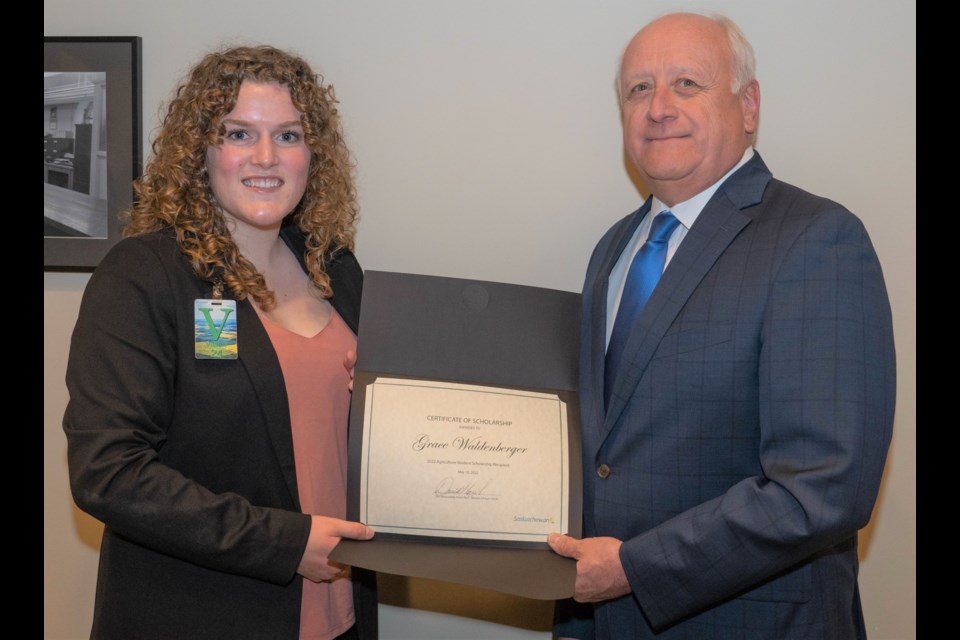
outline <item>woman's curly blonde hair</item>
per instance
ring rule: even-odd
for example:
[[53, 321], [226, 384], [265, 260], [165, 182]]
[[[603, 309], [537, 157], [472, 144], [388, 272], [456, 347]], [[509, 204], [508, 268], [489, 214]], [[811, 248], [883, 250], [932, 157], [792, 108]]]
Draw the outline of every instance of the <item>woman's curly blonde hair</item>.
[[326, 260], [339, 249], [353, 249], [357, 208], [350, 156], [343, 139], [332, 86], [326, 86], [303, 59], [269, 46], [231, 48], [206, 55], [176, 91], [152, 146], [153, 154], [142, 177], [135, 182], [136, 199], [123, 235], [132, 236], [167, 228], [174, 229], [180, 250], [188, 257], [198, 277], [211, 281], [220, 276], [239, 301], [251, 296], [266, 310], [274, 306], [274, 295], [254, 265], [240, 254], [212, 193], [206, 169], [206, 148], [223, 143], [223, 118], [233, 109], [243, 81], [275, 82], [289, 89], [293, 104], [300, 111], [305, 143], [312, 154], [304, 197], [283, 222], [297, 224], [306, 237], [306, 263], [311, 278], [325, 298], [333, 295], [325, 268]]

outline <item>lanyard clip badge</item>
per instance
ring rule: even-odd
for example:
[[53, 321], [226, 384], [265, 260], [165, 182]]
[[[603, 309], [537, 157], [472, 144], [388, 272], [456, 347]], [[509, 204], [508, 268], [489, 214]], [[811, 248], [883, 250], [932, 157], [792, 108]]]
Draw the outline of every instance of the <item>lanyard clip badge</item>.
[[213, 283], [211, 299], [194, 299], [195, 358], [209, 360], [236, 360], [238, 356], [236, 300], [223, 300], [223, 280], [218, 276]]

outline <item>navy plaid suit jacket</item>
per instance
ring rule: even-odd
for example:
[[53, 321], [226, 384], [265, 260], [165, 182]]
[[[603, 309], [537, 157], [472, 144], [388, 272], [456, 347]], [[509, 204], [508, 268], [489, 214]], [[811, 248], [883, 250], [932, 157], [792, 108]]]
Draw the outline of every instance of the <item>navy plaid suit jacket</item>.
[[610, 271], [651, 203], [617, 223], [600, 241], [591, 259], [584, 286], [580, 384], [584, 465], [584, 536], [612, 536], [625, 541], [619, 553], [633, 593], [595, 606], [588, 622], [558, 609], [558, 633], [597, 638], [854, 638], [865, 635], [857, 588], [856, 531], [867, 523], [875, 501], [892, 429], [895, 393], [895, 362], [889, 305], [879, 263], [862, 223], [840, 205], [773, 179], [758, 154], [720, 186], [680, 245], [632, 332], [607, 411], [603, 401], [607, 283]]

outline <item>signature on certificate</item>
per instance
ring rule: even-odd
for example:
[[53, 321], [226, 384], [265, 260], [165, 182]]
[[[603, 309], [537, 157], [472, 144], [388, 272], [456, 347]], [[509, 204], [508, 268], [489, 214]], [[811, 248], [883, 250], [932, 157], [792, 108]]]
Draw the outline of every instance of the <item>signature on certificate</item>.
[[494, 493], [489, 490], [492, 480], [488, 480], [481, 485], [477, 480], [469, 480], [457, 482], [451, 477], [445, 477], [438, 484], [433, 493], [439, 497], [482, 497], [493, 498], [500, 497], [500, 494]]

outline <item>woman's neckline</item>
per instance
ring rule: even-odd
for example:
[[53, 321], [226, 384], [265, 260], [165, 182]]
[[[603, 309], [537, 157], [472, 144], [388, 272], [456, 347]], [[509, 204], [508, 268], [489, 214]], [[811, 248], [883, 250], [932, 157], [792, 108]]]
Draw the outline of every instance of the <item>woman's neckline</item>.
[[328, 317], [326, 324], [311, 336], [307, 336], [292, 330], [284, 326], [271, 318], [256, 304], [252, 304], [261, 322], [265, 322], [287, 333], [298, 337], [305, 340], [312, 340], [323, 334], [326, 329], [329, 328], [333, 320], [334, 315], [336, 315], [336, 311], [331, 308], [331, 312]]

